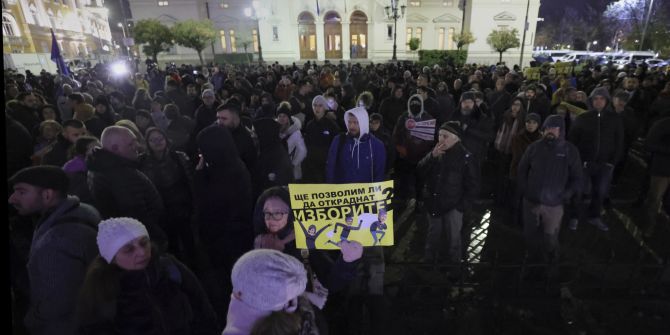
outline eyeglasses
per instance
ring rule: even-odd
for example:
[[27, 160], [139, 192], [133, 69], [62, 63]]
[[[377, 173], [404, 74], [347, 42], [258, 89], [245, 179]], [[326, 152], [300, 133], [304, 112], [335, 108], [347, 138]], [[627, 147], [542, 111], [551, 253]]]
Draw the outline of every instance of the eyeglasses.
[[284, 215], [288, 214], [288, 212], [263, 212], [265, 221], [266, 220], [271, 220], [269, 219], [275, 220], [279, 220], [283, 218], [283, 214]]

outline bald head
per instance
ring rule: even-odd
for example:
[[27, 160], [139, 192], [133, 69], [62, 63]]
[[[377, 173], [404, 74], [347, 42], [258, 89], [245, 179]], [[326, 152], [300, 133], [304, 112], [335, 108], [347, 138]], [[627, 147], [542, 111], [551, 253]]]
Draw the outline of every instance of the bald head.
[[135, 135], [127, 128], [120, 126], [110, 126], [105, 128], [101, 136], [102, 148], [119, 156], [133, 161], [137, 160], [137, 141]]

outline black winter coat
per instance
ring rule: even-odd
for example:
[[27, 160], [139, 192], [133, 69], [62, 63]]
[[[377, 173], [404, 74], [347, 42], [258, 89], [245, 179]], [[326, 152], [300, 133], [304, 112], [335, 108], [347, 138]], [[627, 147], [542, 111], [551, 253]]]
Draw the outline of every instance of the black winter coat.
[[198, 215], [198, 222], [201, 235], [220, 236], [229, 232], [247, 232], [250, 237], [252, 232], [251, 219], [253, 202], [251, 177], [237, 153], [236, 148], [229, 130], [215, 125], [206, 128], [198, 135], [197, 143], [205, 161], [205, 167], [201, 170], [195, 170], [195, 197]]
[[164, 217], [164, 209], [161, 197], [152, 182], [139, 169], [139, 163], [119, 156], [104, 149], [98, 148], [87, 158], [88, 176], [88, 185], [94, 200], [95, 206], [100, 212], [104, 220], [111, 217], [134, 217], [145, 225], [152, 239], [160, 243], [166, 241], [166, 236], [160, 225]]
[[329, 148], [334, 137], [341, 131], [336, 122], [326, 116], [318, 120], [314, 119], [307, 124], [304, 133], [304, 139], [307, 150], [307, 155], [302, 163], [303, 177], [303, 181], [307, 183], [320, 183], [325, 182], [325, 174]]
[[485, 158], [488, 145], [488, 143], [494, 140], [496, 134], [493, 128], [493, 120], [480, 111], [480, 108], [476, 106], [469, 116], [462, 115], [460, 108], [455, 112], [452, 118], [453, 121], [459, 121], [464, 129], [462, 138], [461, 136], [462, 143], [468, 151], [472, 153], [475, 157], [481, 161]]
[[50, 165], [54, 166], [61, 167], [68, 161], [68, 152], [72, 144], [66, 139], [62, 135], [58, 134], [56, 143], [52, 147], [50, 151], [45, 154], [42, 159], [42, 165]]
[[293, 167], [289, 156], [287, 150], [283, 145], [279, 137], [279, 124], [273, 119], [265, 118], [254, 121], [254, 126], [258, 134], [260, 150], [260, 155], [254, 170], [253, 177], [255, 184], [256, 195], [260, 195], [262, 191], [273, 186], [286, 186], [293, 181]]
[[615, 165], [623, 158], [624, 140], [624, 130], [622, 120], [620, 115], [610, 110], [606, 109], [601, 112], [595, 110], [591, 110], [578, 116], [572, 125], [567, 139], [578, 148], [581, 159], [585, 162], [590, 162], [607, 163]]
[[154, 249], [151, 261], [144, 270], [132, 271], [120, 271], [119, 276], [119, 292], [114, 301], [109, 301], [94, 307], [100, 309], [97, 316], [81, 322], [79, 335], [120, 335], [135, 334], [158, 335], [216, 335], [221, 331], [210, 303], [197, 277], [183, 264], [170, 255], [159, 256]]
[[423, 199], [425, 199], [425, 210], [433, 217], [444, 215], [454, 208], [462, 212], [468, 209], [478, 194], [480, 186], [480, 172], [478, 160], [459, 142], [449, 149], [441, 157], [435, 158], [430, 151], [417, 165], [417, 172], [425, 182], [423, 189]]
[[140, 169], [152, 182], [160, 194], [166, 209], [167, 213], [179, 213], [180, 216], [188, 217], [192, 214], [193, 202], [193, 167], [186, 154], [180, 151], [176, 151], [168, 150], [161, 161], [148, 153], [143, 154], [139, 159], [140, 165]]
[[670, 117], [666, 117], [653, 124], [645, 141], [645, 149], [651, 153], [651, 160], [649, 172], [651, 176], [659, 176], [670, 177]]
[[379, 109], [379, 113], [383, 116], [384, 120], [384, 126], [390, 131], [394, 130], [398, 119], [402, 114], [407, 112], [407, 101], [404, 99], [397, 99], [393, 97], [390, 97], [383, 100], [380, 105]]

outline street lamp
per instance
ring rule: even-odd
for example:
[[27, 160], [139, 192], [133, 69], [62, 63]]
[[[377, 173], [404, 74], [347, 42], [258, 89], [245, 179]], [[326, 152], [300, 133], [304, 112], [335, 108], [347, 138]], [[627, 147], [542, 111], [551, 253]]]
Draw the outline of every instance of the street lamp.
[[122, 29], [123, 37], [124, 38], [123, 43], [125, 47], [126, 45], [127, 56], [130, 56], [130, 49], [128, 45], [127, 44], [127, 37], [125, 27], [123, 23], [120, 22], [116, 25]]
[[[245, 16], [254, 20], [256, 20], [257, 26], [257, 37], [258, 43], [259, 65], [263, 62], [261, 42], [260, 33], [259, 15], [258, 14], [260, 7], [259, 1], [252, 1], [252, 8], [245, 8], [244, 11]], [[252, 37], [253, 40], [253, 34]]]
[[405, 4], [400, 6], [400, 13], [398, 10], [398, 1], [394, 0], [391, 0], [391, 6], [385, 6], [385, 13], [388, 18], [394, 20], [394, 29], [393, 40], [394, 38], [393, 51], [392, 60], [395, 61], [397, 60], [396, 54], [397, 46], [396, 41], [397, 43], [397, 20], [403, 17], [405, 13], [406, 8]]

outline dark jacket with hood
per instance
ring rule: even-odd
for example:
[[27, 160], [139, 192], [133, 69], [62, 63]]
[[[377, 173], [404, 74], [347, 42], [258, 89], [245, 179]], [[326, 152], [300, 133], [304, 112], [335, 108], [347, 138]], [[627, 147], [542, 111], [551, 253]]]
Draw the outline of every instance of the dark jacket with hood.
[[96, 148], [88, 158], [86, 162], [88, 169], [88, 184], [96, 206], [104, 219], [115, 217], [130, 217], [135, 218], [144, 224], [153, 240], [161, 243], [166, 241], [165, 232], [160, 228], [165, 210], [161, 197], [156, 188], [146, 175], [139, 170], [139, 163], [119, 156], [102, 148]]
[[340, 132], [340, 129], [335, 121], [325, 116], [318, 120], [316, 118], [308, 122], [304, 132], [304, 139], [307, 150], [307, 154], [302, 164], [304, 182], [319, 183], [325, 182], [326, 162], [328, 158], [328, 151], [333, 140]]
[[[220, 334], [220, 328], [211, 305], [205, 292], [197, 278], [186, 266], [171, 256], [158, 254], [157, 250], [152, 250], [152, 259], [144, 270], [126, 271], [116, 268], [113, 274], [106, 274], [118, 281], [118, 291], [112, 300], [99, 302], [93, 307], [81, 302], [79, 316], [83, 320], [79, 321], [79, 335], [109, 335], [136, 334], [159, 335], [211, 335]], [[93, 262], [106, 262], [101, 257]], [[88, 278], [100, 277], [99, 273]], [[111, 265], [98, 265], [99, 268]]]
[[61, 167], [68, 161], [68, 152], [72, 145], [66, 138], [59, 134], [57, 137], [56, 143], [52, 146], [51, 150], [44, 155], [42, 159], [42, 165], [51, 165]]
[[385, 169], [386, 155], [384, 145], [380, 140], [369, 134], [369, 120], [367, 112], [363, 107], [358, 107], [345, 112], [345, 120], [350, 114], [355, 116], [358, 120], [360, 129], [359, 135], [355, 137], [345, 134], [337, 135], [333, 140], [329, 150], [326, 171], [326, 183], [360, 183], [379, 182], [384, 180], [385, 176]]
[[287, 150], [283, 145], [279, 136], [280, 130], [280, 126], [274, 119], [268, 118], [255, 120], [254, 127], [258, 134], [260, 153], [253, 175], [253, 179], [255, 183], [256, 196], [264, 190], [273, 186], [286, 186], [293, 181], [293, 167], [289, 156]]
[[583, 171], [578, 149], [571, 143], [564, 140], [564, 120], [559, 115], [552, 115], [544, 123], [543, 128], [552, 127], [560, 127], [561, 133], [558, 139], [551, 140], [544, 138], [531, 144], [524, 153], [518, 166], [517, 177], [517, 186], [527, 200], [532, 203], [553, 206], [561, 205], [574, 194], [581, 190]]
[[407, 112], [407, 104], [405, 98], [395, 98], [393, 91], [391, 96], [382, 101], [379, 108], [379, 112], [384, 118], [384, 125], [390, 132], [394, 129], [398, 119], [402, 114]]
[[480, 179], [479, 161], [459, 142], [437, 158], [433, 157], [431, 152], [427, 153], [417, 166], [417, 173], [425, 182], [423, 190], [423, 199], [425, 199], [425, 209], [429, 215], [436, 217], [446, 214], [454, 208], [461, 212], [469, 208], [479, 193]]
[[651, 127], [644, 144], [647, 151], [651, 153], [651, 161], [649, 167], [649, 172], [651, 176], [655, 176], [670, 177], [670, 117], [666, 117], [657, 121]]
[[89, 205], [80, 203], [78, 198], [70, 196], [44, 214], [38, 221], [34, 232], [27, 266], [30, 285], [30, 307], [24, 321], [31, 334], [75, 334], [75, 302], [89, 264], [99, 252], [96, 244], [97, 226], [101, 219], [97, 210]]
[[[347, 287], [350, 281], [356, 277], [358, 261], [347, 263], [344, 260], [340, 252], [336, 257], [330, 252], [325, 250], [309, 249], [309, 264], [319, 280], [329, 291], [329, 293], [335, 293], [342, 290]], [[289, 194], [286, 188], [278, 187], [273, 187], [264, 191], [257, 200], [254, 212], [254, 230], [256, 236], [269, 233], [265, 224], [263, 212], [263, 207], [267, 199], [271, 197], [278, 197], [290, 207], [290, 201]], [[276, 234], [279, 239], [284, 239], [294, 231], [294, 217], [292, 211], [288, 215], [287, 225]], [[295, 239], [285, 244], [283, 252], [292, 256], [302, 262], [301, 250], [297, 249]], [[298, 234], [303, 232], [295, 232]]]
[[371, 130], [371, 134], [381, 141], [382, 141], [386, 150], [386, 166], [385, 171], [388, 173], [390, 169], [394, 164], [396, 156], [396, 150], [393, 141], [392, 135], [390, 131], [384, 126], [384, 119], [382, 115], [378, 113], [375, 114], [381, 121], [381, 126], [375, 131]]
[[[568, 137], [569, 141], [579, 148], [581, 159], [585, 162], [607, 163], [615, 165], [623, 158], [624, 140], [624, 130], [621, 116], [606, 106], [601, 112], [592, 109], [585, 113], [579, 115], [571, 127]], [[606, 88], [598, 88], [590, 95], [592, 96], [600, 90]], [[609, 93], [607, 96], [609, 101]]]
[[[395, 126], [393, 133], [393, 139], [399, 158], [413, 164], [417, 164], [432, 148], [435, 142], [436, 131], [437, 127], [435, 118], [425, 111], [422, 99], [420, 95], [416, 94], [410, 97], [407, 102], [407, 111], [399, 117]], [[411, 104], [416, 101], [420, 101], [420, 111], [412, 113]], [[419, 127], [418, 122], [428, 122], [427, 125]]]
[[219, 235], [229, 232], [252, 232], [251, 222], [252, 204], [252, 184], [250, 175], [240, 158], [229, 130], [216, 125], [212, 125], [202, 130], [197, 138], [197, 143], [205, 162], [205, 168], [195, 171], [195, 196], [198, 212], [198, 219], [201, 234]]
[[495, 139], [495, 133], [493, 129], [493, 121], [491, 119], [481, 112], [480, 108], [476, 104], [469, 115], [464, 115], [459, 107], [452, 118], [453, 121], [459, 121], [463, 128], [463, 134], [461, 140], [466, 149], [472, 153], [479, 161], [483, 160], [486, 154], [488, 143]]

